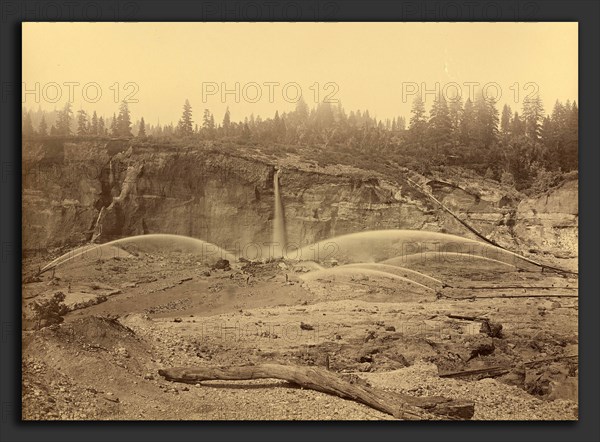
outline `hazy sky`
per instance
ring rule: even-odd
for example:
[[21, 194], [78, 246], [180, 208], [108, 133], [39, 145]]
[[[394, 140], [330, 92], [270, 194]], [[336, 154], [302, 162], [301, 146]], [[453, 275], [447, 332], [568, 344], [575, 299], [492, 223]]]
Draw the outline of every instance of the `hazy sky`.
[[[72, 89], [74, 109], [96, 110], [101, 115], [109, 116], [119, 108], [116, 102], [127, 97], [139, 100], [130, 105], [134, 122], [142, 115], [149, 124], [177, 122], [186, 97], [192, 103], [195, 121], [199, 123], [204, 107], [212, 110], [218, 123], [228, 105], [235, 122], [252, 113], [265, 117], [292, 109], [299, 89], [310, 106], [332, 93], [331, 98], [341, 100], [345, 110], [366, 109], [379, 118], [408, 117], [415, 87], [434, 91], [436, 83], [451, 96], [460, 85], [463, 98], [467, 98], [471, 86], [466, 83], [493, 84], [486, 89], [491, 96], [499, 88], [502, 94], [499, 104], [509, 103], [514, 110], [520, 110], [524, 96], [537, 87], [548, 111], [556, 100], [578, 99], [578, 23], [23, 23], [23, 83], [26, 90], [38, 91], [24, 96], [24, 107], [49, 109], [62, 108]], [[434, 94], [424, 96], [428, 110]], [[232, 92], [222, 97], [223, 86]]]

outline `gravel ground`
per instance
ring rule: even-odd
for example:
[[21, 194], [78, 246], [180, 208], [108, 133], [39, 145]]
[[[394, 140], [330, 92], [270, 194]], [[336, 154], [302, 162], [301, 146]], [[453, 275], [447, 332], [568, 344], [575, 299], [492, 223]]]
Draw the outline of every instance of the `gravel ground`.
[[468, 381], [444, 378], [439, 378], [437, 368], [434, 364], [419, 362], [411, 366], [391, 372], [383, 373], [368, 373], [363, 375], [373, 386], [417, 396], [433, 396], [438, 395], [451, 398], [455, 397], [473, 401], [476, 405], [473, 419], [478, 420], [577, 420], [578, 406], [571, 401], [563, 400], [545, 401], [534, 397], [518, 387], [507, 385], [490, 378], [483, 379], [478, 381]]

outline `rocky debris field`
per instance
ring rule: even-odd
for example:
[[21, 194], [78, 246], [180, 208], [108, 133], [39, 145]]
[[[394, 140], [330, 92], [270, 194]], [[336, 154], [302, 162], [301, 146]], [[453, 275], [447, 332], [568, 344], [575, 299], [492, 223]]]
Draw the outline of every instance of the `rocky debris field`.
[[[23, 284], [23, 418], [27, 420], [163, 420], [247, 420], [262, 419], [289, 420], [377, 420], [394, 418], [357, 402], [298, 387], [280, 380], [204, 381], [195, 385], [171, 382], [158, 375], [158, 369], [181, 366], [230, 366], [271, 362], [322, 367], [365, 385], [420, 397], [438, 396], [475, 402], [475, 420], [577, 420], [578, 283], [576, 276], [492, 268], [486, 263], [441, 268], [429, 262], [413, 268], [453, 284], [438, 291], [414, 289], [409, 293], [384, 277], [362, 276], [307, 278], [315, 263], [296, 264], [284, 261], [231, 263], [231, 267], [217, 268], [204, 265], [185, 253], [162, 253], [74, 262], [45, 273]], [[37, 330], [28, 304], [59, 291], [65, 293], [69, 312], [63, 321]], [[82, 304], [75, 301], [83, 294], [101, 301]]]

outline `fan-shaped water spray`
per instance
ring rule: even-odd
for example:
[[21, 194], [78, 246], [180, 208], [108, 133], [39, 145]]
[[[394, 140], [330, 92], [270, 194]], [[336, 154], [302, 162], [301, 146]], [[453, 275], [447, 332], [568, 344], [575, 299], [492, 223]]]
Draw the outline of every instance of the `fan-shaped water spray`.
[[537, 273], [541, 269], [535, 268], [527, 263], [517, 266], [497, 260], [476, 255], [456, 253], [451, 253], [427, 252], [425, 253], [397, 257], [381, 262], [384, 264], [394, 266], [399, 266], [399, 268], [407, 268], [426, 273], [442, 280], [449, 282], [448, 286], [455, 286], [459, 281], [468, 280], [492, 280], [500, 276], [524, 270], [529, 271], [532, 270]]
[[509, 263], [495, 259], [472, 254], [449, 252], [437, 253], [439, 252], [427, 252], [404, 256], [399, 256], [380, 262], [383, 264], [400, 267], [401, 268], [418, 266], [437, 265], [457, 265], [473, 264], [494, 270], [514, 271], [517, 267], [515, 264]]
[[[418, 287], [428, 291], [435, 291], [434, 289], [411, 279], [406, 278], [389, 272], [363, 268], [358, 267], [352, 268], [345, 266], [340, 266], [321, 270], [305, 274], [299, 277], [306, 281], [311, 281], [339, 276], [349, 278], [348, 282], [359, 282], [363, 279], [367, 279], [372, 283], [374, 279], [387, 280], [397, 282], [401, 282], [409, 286]], [[398, 289], [403, 287], [397, 286]]]
[[237, 258], [225, 250], [211, 243], [191, 237], [171, 234], [148, 234], [128, 237], [101, 244], [86, 245], [68, 252], [57, 258], [41, 269], [43, 272], [76, 259], [83, 260], [109, 259], [116, 257], [122, 258], [140, 253], [175, 252], [194, 254], [200, 262], [213, 263], [222, 258], [234, 262]]
[[377, 230], [348, 234], [321, 241], [293, 250], [288, 249], [287, 258], [323, 262], [331, 260], [347, 263], [370, 262], [379, 262], [390, 258], [435, 252], [443, 254], [456, 253], [493, 259], [511, 264], [537, 266], [537, 264], [517, 254], [483, 242], [454, 235], [436, 232], [411, 230]]
[[412, 280], [432, 288], [439, 288], [445, 285], [441, 280], [417, 271], [399, 266], [389, 265], [381, 263], [357, 263], [353, 264], [348, 264], [337, 268], [361, 268], [375, 270], [396, 275], [408, 279]]

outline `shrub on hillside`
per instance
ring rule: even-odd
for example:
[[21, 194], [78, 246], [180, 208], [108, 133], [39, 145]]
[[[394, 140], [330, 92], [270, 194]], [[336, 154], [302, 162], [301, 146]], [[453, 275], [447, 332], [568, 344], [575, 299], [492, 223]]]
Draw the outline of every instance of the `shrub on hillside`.
[[36, 321], [36, 328], [39, 329], [50, 325], [63, 323], [64, 319], [63, 316], [68, 312], [68, 308], [63, 302], [65, 299], [65, 294], [58, 290], [51, 298], [34, 301], [31, 307], [34, 313], [34, 317]]

